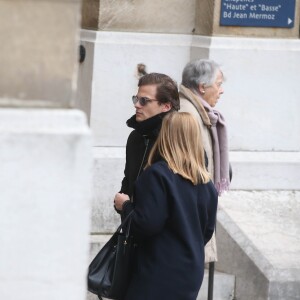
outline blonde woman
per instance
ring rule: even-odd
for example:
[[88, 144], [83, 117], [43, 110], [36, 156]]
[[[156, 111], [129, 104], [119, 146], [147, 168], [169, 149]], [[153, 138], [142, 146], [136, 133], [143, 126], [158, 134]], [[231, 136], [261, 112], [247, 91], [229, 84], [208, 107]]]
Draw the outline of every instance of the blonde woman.
[[125, 217], [133, 210], [131, 226], [134, 234], [138, 241], [138, 248], [135, 269], [126, 295], [124, 300], [195, 300], [203, 279], [204, 269], [204, 246], [211, 239], [215, 226], [218, 194], [205, 167], [203, 147], [199, 127], [196, 120], [190, 113], [171, 113], [164, 118], [159, 136], [151, 151], [146, 168], [136, 182], [134, 192], [134, 203], [130, 202], [127, 195], [121, 193], [115, 201], [115, 205]]

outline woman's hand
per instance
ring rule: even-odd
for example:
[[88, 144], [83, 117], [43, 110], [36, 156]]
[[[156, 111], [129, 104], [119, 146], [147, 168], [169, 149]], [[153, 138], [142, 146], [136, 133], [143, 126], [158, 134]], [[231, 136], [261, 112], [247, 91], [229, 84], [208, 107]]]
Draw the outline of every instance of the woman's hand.
[[121, 193], [117, 193], [114, 198], [114, 205], [117, 210], [121, 211], [122, 209], [123, 204], [124, 202], [129, 200], [129, 196], [126, 194]]

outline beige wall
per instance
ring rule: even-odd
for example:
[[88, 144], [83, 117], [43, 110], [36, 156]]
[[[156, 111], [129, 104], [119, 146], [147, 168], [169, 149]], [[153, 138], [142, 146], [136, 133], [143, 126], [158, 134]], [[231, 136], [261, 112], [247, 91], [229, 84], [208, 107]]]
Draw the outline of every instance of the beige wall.
[[[158, 33], [184, 33], [189, 34], [193, 32], [195, 25], [195, 12], [196, 0], [150, 0], [130, 0], [83, 0], [83, 28], [90, 28], [109, 31], [157, 32]], [[99, 9], [98, 23], [96, 28], [95, 14], [98, 10]], [[91, 13], [90, 17], [87, 16]]]
[[76, 84], [78, 53], [78, 45], [80, 21], [80, 0], [67, 0], [63, 1], [53, 0], [38, 1], [30, 0], [14, 0], [6, 1], [0, 0], [0, 23], [1, 51], [0, 60], [1, 65], [0, 72], [0, 106], [51, 106], [68, 107], [72, 105]]
[[83, 20], [82, 24], [83, 28], [107, 31], [123, 31], [142, 32], [195, 34], [211, 36], [238, 36], [282, 38], [295, 38], [299, 37], [299, 14], [300, 9], [299, 4], [300, 0], [296, 0], [296, 14], [295, 25], [293, 29], [279, 28], [263, 28], [224, 26], [219, 26], [221, 0], [151, 0], [83, 0]]
[[83, 0], [82, 7], [82, 28], [89, 29], [98, 29], [99, 13], [100, 4], [100, 0]]
[[195, 29], [195, 33], [201, 35], [206, 35], [211, 36], [213, 32], [213, 21], [214, 13], [215, 1], [213, 0], [197, 0], [196, 8]]

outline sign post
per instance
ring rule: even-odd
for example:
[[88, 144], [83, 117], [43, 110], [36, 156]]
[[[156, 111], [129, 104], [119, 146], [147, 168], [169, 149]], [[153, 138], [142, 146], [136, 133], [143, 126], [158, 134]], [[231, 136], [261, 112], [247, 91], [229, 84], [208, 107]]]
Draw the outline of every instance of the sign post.
[[220, 26], [236, 26], [259, 27], [271, 27], [292, 28], [294, 27], [295, 13], [295, 0], [222, 0], [221, 3], [221, 9]]

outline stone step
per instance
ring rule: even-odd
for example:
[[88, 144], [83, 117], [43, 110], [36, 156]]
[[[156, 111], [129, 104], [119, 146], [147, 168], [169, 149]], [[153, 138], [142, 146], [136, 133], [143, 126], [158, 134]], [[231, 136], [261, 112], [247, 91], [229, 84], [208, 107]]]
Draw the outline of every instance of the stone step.
[[218, 261], [216, 265], [217, 270], [235, 275], [236, 279], [235, 292], [235, 297], [240, 300], [293, 300], [300, 299], [300, 191], [230, 191], [219, 199], [218, 221], [216, 233], [217, 233]]
[[[249, 152], [233, 151], [229, 153], [233, 171], [233, 177], [230, 189], [233, 190], [300, 190], [300, 152]], [[94, 163], [94, 185], [93, 183], [94, 194], [92, 204], [92, 226], [91, 231], [97, 233], [107, 233], [114, 232], [120, 221], [119, 216], [113, 208], [113, 200], [115, 193], [120, 190], [123, 174], [125, 162], [125, 147], [93, 147]]]
[[[233, 300], [234, 298], [235, 276], [219, 272], [215, 272], [214, 281], [214, 296], [213, 300]], [[91, 236], [91, 245], [90, 260], [92, 260], [104, 244], [107, 242], [111, 235], [101, 234], [95, 234]], [[207, 300], [208, 284], [208, 270], [205, 271], [203, 282], [197, 298], [197, 300]], [[99, 298], [93, 294], [88, 292], [86, 300], [96, 300]]]
[[300, 169], [300, 152], [282, 152], [242, 151], [230, 151], [230, 161], [232, 166], [233, 176], [230, 188], [232, 190], [300, 190], [300, 185], [299, 175]]

